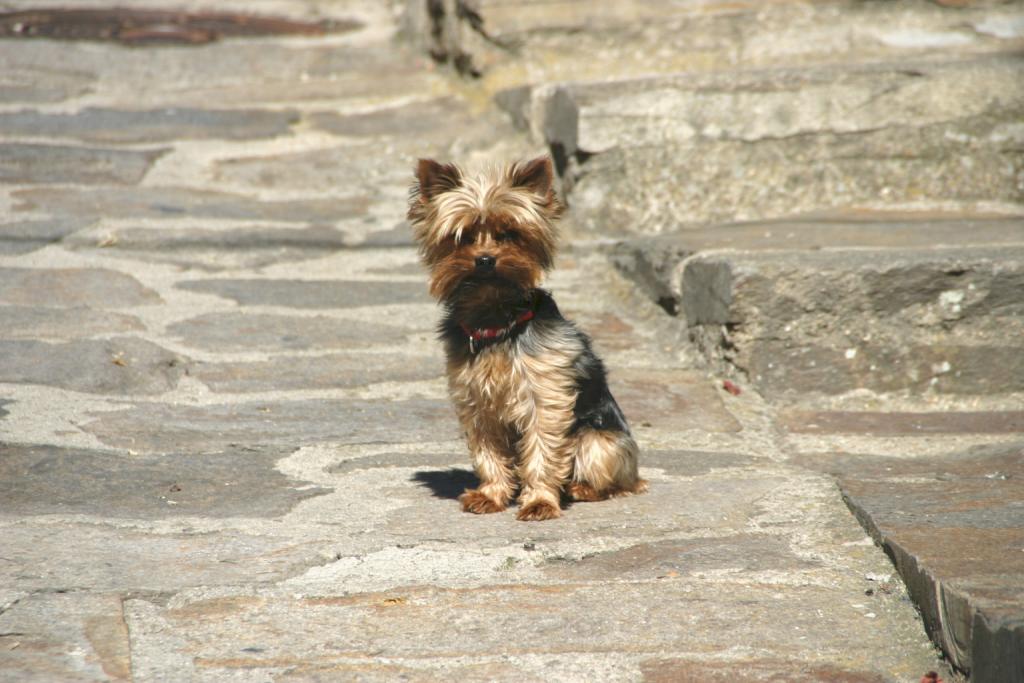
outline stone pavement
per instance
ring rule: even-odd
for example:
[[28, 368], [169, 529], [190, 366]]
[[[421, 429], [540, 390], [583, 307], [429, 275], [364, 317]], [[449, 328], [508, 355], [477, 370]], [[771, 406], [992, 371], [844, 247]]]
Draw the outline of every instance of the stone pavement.
[[[771, 50], [770, 31], [820, 31], [835, 64], [897, 59], [920, 43], [970, 51], [989, 60], [1008, 108], [1016, 103], [1011, 55], [1020, 46], [1021, 11], [1011, 5], [951, 10], [925, 3], [875, 3], [882, 14], [843, 34], [844, 3], [775, 3], [757, 22], [709, 1], [667, 10], [664, 2], [548, 3], [517, 12], [516, 3], [480, 3], [495, 39], [517, 49], [467, 43], [478, 81], [461, 79], [415, 46], [420, 7], [358, 0], [260, 2], [259, 13], [284, 18], [302, 29], [245, 38], [217, 34], [239, 23], [190, 24], [187, 29], [102, 23], [117, 41], [0, 40], [0, 681], [288, 681], [288, 680], [916, 681], [937, 670], [947, 682], [960, 677], [949, 660], [976, 680], [1013, 680], [1024, 635], [1024, 433], [1017, 338], [1020, 329], [1019, 261], [994, 262], [1022, 245], [1012, 156], [986, 147], [1020, 139], [1010, 113], [986, 100], [980, 112], [990, 142], [976, 144], [986, 201], [956, 205], [956, 221], [975, 221], [964, 298], [918, 301], [903, 273], [929, 283], [940, 268], [928, 257], [927, 215], [869, 229], [847, 216], [805, 228], [857, 250], [910, 245], [925, 251], [898, 275], [871, 281], [870, 267], [847, 268], [839, 257], [843, 280], [862, 292], [859, 278], [879, 287], [872, 302], [897, 292], [889, 315], [934, 350], [958, 334], [959, 346], [1002, 349], [970, 385], [892, 372], [887, 384], [822, 355], [823, 375], [791, 362], [784, 374], [759, 377], [741, 364], [776, 352], [769, 342], [830, 348], [843, 332], [820, 301], [785, 320], [822, 334], [788, 339], [778, 329], [740, 335], [741, 362], [724, 362], [712, 328], [743, 329], [731, 311], [758, 311], [776, 301], [770, 289], [739, 286], [724, 312], [699, 306], [704, 285], [744, 273], [749, 280], [806, 283], [803, 291], [820, 292], [801, 272], [818, 272], [795, 254], [798, 267], [782, 268], [757, 246], [764, 229], [742, 226], [667, 237], [681, 226], [616, 234], [597, 218], [654, 225], [644, 203], [622, 201], [639, 175], [614, 183], [614, 160], [558, 136], [591, 120], [538, 123], [578, 88], [549, 88], [572, 72], [579, 81], [604, 75], [655, 77], [681, 71], [713, 73], [731, 39], [744, 55], [779, 61], [786, 38]], [[649, 494], [599, 504], [574, 504], [559, 521], [530, 525], [511, 515], [463, 515], [455, 502], [474, 479], [446, 397], [435, 309], [403, 220], [415, 158], [430, 155], [472, 163], [554, 151], [571, 204], [566, 245], [550, 284], [563, 309], [592, 334], [641, 447]], [[859, 93], [878, 87], [896, 98], [888, 113], [914, 100], [896, 87], [900, 73], [839, 80]], [[660, 75], [641, 69], [638, 54], [684, 27]], [[655, 146], [617, 141], [607, 154], [633, 155], [630, 168], [657, 168], [646, 156]], [[744, 221], [747, 215], [717, 213], [720, 202], [687, 203], [689, 215], [704, 220]], [[740, 252], [741, 265], [701, 269], [690, 260]], [[253, 11], [252, 2], [189, 3], [189, 10]], [[780, 197], [739, 205], [773, 221]], [[864, 55], [853, 38], [889, 29]], [[905, 319], [906, 308], [936, 317], [918, 329]], [[851, 318], [860, 335], [886, 316]], [[855, 210], [864, 187], [852, 187], [843, 210]], [[678, 279], [691, 266], [702, 274], [688, 289]], [[930, 134], [939, 141], [957, 133], [940, 123]], [[941, 84], [965, 81], [936, 68]], [[797, 62], [823, 59], [806, 49]]]

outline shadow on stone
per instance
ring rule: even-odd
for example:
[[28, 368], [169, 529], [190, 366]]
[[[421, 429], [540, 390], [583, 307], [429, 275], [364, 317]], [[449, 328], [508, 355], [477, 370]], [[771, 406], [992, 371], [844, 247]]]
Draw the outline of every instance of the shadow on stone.
[[455, 468], [451, 468], [447, 470], [427, 470], [414, 473], [411, 479], [423, 486], [430, 489], [433, 495], [438, 498], [449, 499], [456, 499], [468, 488], [476, 488], [479, 482], [475, 474], [467, 470]]

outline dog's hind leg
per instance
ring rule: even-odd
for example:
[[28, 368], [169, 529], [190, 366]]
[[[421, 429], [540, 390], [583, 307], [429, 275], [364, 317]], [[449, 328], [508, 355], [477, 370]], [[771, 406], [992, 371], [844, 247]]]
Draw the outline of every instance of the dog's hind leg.
[[647, 490], [647, 482], [638, 476], [638, 446], [628, 432], [582, 428], [574, 436], [574, 455], [572, 480], [567, 488], [569, 495], [576, 501], [596, 501], [618, 496], [642, 493]]

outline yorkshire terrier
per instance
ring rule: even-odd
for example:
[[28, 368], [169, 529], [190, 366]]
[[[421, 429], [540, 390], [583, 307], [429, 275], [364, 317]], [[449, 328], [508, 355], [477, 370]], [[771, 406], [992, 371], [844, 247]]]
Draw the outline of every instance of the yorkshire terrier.
[[446, 350], [449, 391], [468, 443], [480, 487], [466, 490], [459, 498], [464, 511], [480, 514], [504, 511], [518, 491], [518, 520], [537, 521], [560, 517], [562, 491], [575, 501], [594, 501], [646, 491], [647, 483], [638, 477], [638, 449], [624, 416], [608, 388], [603, 362], [593, 353], [589, 337], [561, 315], [550, 293], [538, 287], [544, 274], [552, 267], [556, 244], [555, 223], [563, 210], [553, 191], [553, 170], [550, 158], [540, 158], [469, 178], [457, 166], [420, 159], [408, 211], [422, 260], [430, 271], [429, 290], [445, 307], [439, 333]]

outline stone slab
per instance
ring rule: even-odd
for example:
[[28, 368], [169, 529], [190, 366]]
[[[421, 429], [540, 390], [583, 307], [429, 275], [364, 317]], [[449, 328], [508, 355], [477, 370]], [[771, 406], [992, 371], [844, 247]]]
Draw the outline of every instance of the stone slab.
[[203, 314], [168, 326], [167, 332], [187, 345], [200, 349], [216, 351], [249, 351], [324, 350], [365, 348], [379, 344], [381, 340], [396, 341], [413, 332], [432, 332], [431, 328], [424, 327], [411, 329], [395, 324], [349, 320], [318, 315], [312, 316], [297, 316], [228, 312]]
[[0, 340], [0, 382], [49, 386], [80, 392], [109, 395], [150, 395], [163, 393], [174, 388], [189, 365], [188, 360], [148, 341], [130, 337], [121, 337], [102, 340], [77, 340], [60, 343], [50, 343], [33, 340]]
[[22, 520], [13, 524], [6, 517], [3, 528], [5, 549], [17, 551], [0, 568], [0, 579], [7, 586], [27, 592], [73, 593], [78, 594], [114, 592], [125, 593], [162, 594], [198, 586], [214, 587], [278, 581], [322, 563], [332, 544], [330, 539], [314, 540], [275, 533], [253, 517], [243, 528], [215, 529], [196, 527], [197, 519], [185, 517], [153, 530], [141, 528], [138, 522], [120, 525], [95, 519], [86, 522], [50, 516]]
[[353, 138], [404, 135], [436, 136], [440, 130], [465, 128], [473, 124], [473, 119], [467, 107], [456, 98], [446, 97], [437, 99], [375, 110], [371, 112], [345, 115], [330, 111], [312, 113], [309, 117], [310, 124], [320, 130], [336, 135]]
[[787, 539], [760, 535], [735, 534], [721, 537], [705, 537], [693, 539], [676, 539], [635, 545], [625, 549], [593, 554], [572, 563], [552, 562], [545, 572], [548, 576], [567, 579], [638, 581], [680, 576], [698, 578], [710, 572], [790, 572], [795, 574], [820, 566], [813, 559], [795, 556]]
[[430, 328], [408, 329], [394, 324], [348, 320], [324, 316], [297, 316], [228, 312], [206, 314], [175, 323], [167, 328], [168, 333], [190, 346], [206, 350], [221, 351], [241, 351], [262, 350], [275, 351], [298, 350], [323, 350], [363, 348], [379, 344], [381, 340], [396, 341], [415, 331], [426, 331]]
[[25, 597], [9, 608], [0, 612], [0, 676], [3, 680], [36, 683], [59, 680], [71, 683], [103, 681], [132, 681], [128, 627], [123, 619], [122, 596], [115, 593], [99, 594], [41, 594]]
[[94, 87], [97, 76], [95, 72], [70, 67], [70, 62], [55, 60], [50, 65], [41, 60], [34, 59], [9, 42], [0, 47], [0, 61], [7, 67], [0, 71], [0, 101], [7, 103], [23, 103], [38, 104], [57, 103], [85, 93]]
[[904, 459], [846, 455], [805, 459], [812, 465], [836, 474], [846, 502], [863, 525], [892, 558], [921, 612], [931, 636], [958, 668], [972, 673], [972, 680], [1011, 683], [1024, 677], [1024, 542], [1024, 443], [982, 447], [941, 457]]
[[708, 378], [698, 374], [682, 370], [621, 368], [611, 372], [609, 382], [612, 392], [627, 418], [635, 428], [642, 426], [675, 431], [694, 429], [717, 432], [736, 432], [741, 430], [739, 422], [730, 414]]
[[101, 335], [120, 334], [144, 330], [146, 326], [136, 317], [131, 315], [97, 310], [85, 307], [65, 308], [47, 308], [24, 305], [0, 305], [0, 338], [5, 339], [40, 340], [57, 340], [78, 339]]
[[147, 186], [128, 190], [117, 187], [98, 189], [59, 189], [42, 188], [14, 191], [15, 211], [32, 211], [57, 216], [75, 216], [90, 219], [109, 218], [167, 218], [180, 219], [192, 217], [245, 220], [263, 220], [287, 223], [326, 223], [362, 215], [367, 203], [361, 198], [266, 200], [228, 193], [177, 187], [151, 187]]
[[37, 221], [19, 221], [0, 224], [0, 255], [18, 255], [32, 252], [45, 246], [59, 242], [69, 235], [86, 227], [89, 223], [73, 220], [41, 220]]
[[356, 444], [380, 441], [407, 442], [448, 440], [458, 435], [454, 414], [447, 401], [426, 399], [389, 400], [385, 399], [329, 399], [215, 404], [205, 406], [138, 404], [128, 410], [102, 414], [82, 427], [110, 446], [148, 453], [171, 453], [185, 450], [198, 453], [217, 452], [240, 445], [255, 446], [293, 447], [323, 442]]
[[129, 228], [81, 233], [66, 240], [64, 245], [76, 251], [119, 257], [145, 262], [168, 263], [211, 270], [242, 268], [258, 268], [279, 263], [325, 257], [360, 242], [352, 236], [329, 226], [270, 228], [258, 227], [223, 229], [180, 228], [171, 226], [158, 229]]
[[235, 279], [186, 280], [178, 283], [176, 287], [190, 291], [212, 294], [233, 300], [244, 306], [276, 306], [303, 309], [338, 309], [392, 304], [431, 303], [424, 283], [384, 281], [337, 280]]
[[[802, 663], [817, 660], [837, 668], [861, 668], [886, 678], [908, 678], [902, 645], [871, 633], [871, 621], [849, 604], [833, 605], [822, 615], [807, 608], [826, 599], [823, 587], [807, 587], [799, 604], [773, 598], [774, 587], [731, 587], [728, 594], [716, 594], [714, 605], [701, 597], [694, 584], [670, 579], [659, 583], [655, 602], [647, 584], [615, 583], [602, 585], [497, 586], [460, 591], [429, 587], [345, 597], [305, 598], [242, 595], [180, 601], [168, 610], [155, 611], [136, 600], [127, 606], [131, 632], [164, 627], [148, 650], [173, 648], [190, 656], [198, 673], [223, 677], [244, 669], [248, 674], [297, 667], [299, 671], [331, 666], [341, 676], [347, 667], [381, 657], [400, 666], [407, 661], [431, 665], [421, 676], [430, 679], [451, 671], [460, 672], [466, 661], [500, 652], [507, 658], [545, 657], [547, 675], [568, 675], [574, 654], [597, 660], [617, 654], [619, 676], [634, 669], [630, 662], [678, 652], [722, 654], [740, 642]], [[871, 663], [860, 652], [835, 652], [823, 640], [830, 632], [860, 630], [872, 647]], [[515, 659], [509, 664], [485, 671], [500, 680], [514, 680]], [[375, 672], [369, 669], [370, 681], [396, 674], [395, 669]], [[791, 626], [786, 629], [764, 627], [782, 621]], [[452, 639], [450, 629], [455, 629], [465, 637]]]
[[[0, 515], [34, 516], [45, 515], [84, 515], [117, 519], [160, 519], [178, 517], [278, 517], [284, 515], [302, 500], [324, 493], [323, 489], [290, 479], [273, 468], [275, 462], [288, 454], [282, 449], [236, 448], [220, 453], [197, 455], [178, 453], [161, 456], [127, 456], [114, 452], [41, 446], [0, 445]], [[255, 509], [252, 505], [254, 499], [261, 501]]]
[[361, 354], [330, 354], [311, 357], [277, 357], [270, 361], [246, 362], [198, 363], [189, 374], [207, 385], [213, 391], [223, 393], [238, 393], [268, 391], [319, 390], [363, 386], [386, 382], [406, 382], [441, 379], [444, 373], [444, 360], [439, 356], [412, 357], [406, 354], [376, 353], [371, 355]]
[[58, 308], [85, 307], [99, 309], [113, 309], [162, 303], [158, 294], [140, 283], [134, 277], [118, 271], [96, 268], [65, 268], [61, 269], [43, 268], [0, 268], [0, 303]]
[[71, 114], [48, 113], [26, 110], [0, 113], [0, 137], [26, 137], [71, 138], [97, 143], [149, 143], [199, 139], [245, 140], [276, 137], [287, 134], [299, 115], [293, 111], [276, 111], [253, 109], [206, 109], [173, 107], [139, 110], [93, 107], [88, 107]]
[[418, 157], [440, 156], [444, 147], [431, 138], [442, 136], [437, 135], [412, 141], [389, 154], [381, 155], [381, 143], [360, 141], [356, 144], [342, 144], [305, 151], [256, 156], [235, 157], [217, 161], [213, 169], [216, 179], [225, 182], [267, 189], [285, 188], [297, 191], [314, 191], [326, 196], [360, 194], [377, 198], [393, 193], [398, 209], [403, 209], [404, 191], [412, 181], [412, 170]]
[[780, 414], [779, 425], [790, 433], [820, 434], [864, 434], [880, 436], [899, 436], [953, 434], [1024, 434], [1024, 411], [984, 411], [970, 412], [956, 411], [916, 412], [880, 411], [812, 411], [789, 409]]
[[140, 182], [155, 161], [165, 154], [168, 150], [154, 150], [142, 151], [20, 143], [0, 143], [0, 182], [8, 184], [59, 184], [63, 183], [90, 184], [133, 185]]

